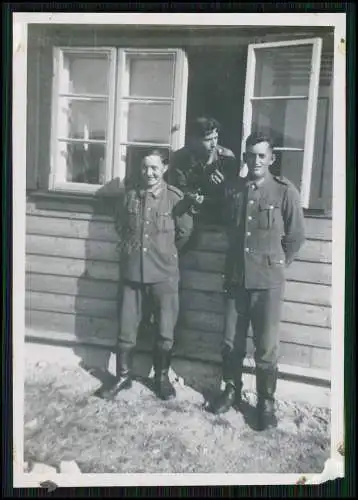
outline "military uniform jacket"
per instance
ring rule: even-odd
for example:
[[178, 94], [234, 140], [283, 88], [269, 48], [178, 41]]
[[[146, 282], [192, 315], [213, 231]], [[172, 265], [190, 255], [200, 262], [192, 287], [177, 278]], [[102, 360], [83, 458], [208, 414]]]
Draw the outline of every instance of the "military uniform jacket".
[[249, 183], [246, 179], [238, 178], [236, 185], [227, 196], [227, 205], [230, 224], [228, 231], [229, 247], [226, 260], [226, 285], [237, 284], [248, 289], [266, 289], [280, 286], [285, 278], [285, 268], [292, 262], [304, 241], [304, 218], [298, 191], [288, 179], [269, 175], [261, 184]]
[[178, 253], [189, 238], [192, 230], [192, 217], [184, 211], [182, 204], [183, 198], [183, 193], [175, 187], [169, 185], [163, 181], [151, 190], [130, 189], [125, 195], [124, 203], [117, 212], [116, 224], [120, 239], [119, 245], [120, 251], [121, 279], [144, 283], [155, 283], [164, 282], [179, 275], [178, 264]]
[[174, 152], [170, 165], [168, 173], [168, 182], [177, 187], [184, 193], [196, 193], [200, 189], [200, 193], [212, 197], [219, 196], [224, 193], [225, 185], [212, 185], [209, 181], [209, 175], [217, 168], [223, 175], [228, 184], [236, 177], [237, 171], [237, 163], [234, 155], [232, 151], [221, 146], [217, 146], [212, 164], [207, 165], [196, 158], [190, 149], [186, 146]]

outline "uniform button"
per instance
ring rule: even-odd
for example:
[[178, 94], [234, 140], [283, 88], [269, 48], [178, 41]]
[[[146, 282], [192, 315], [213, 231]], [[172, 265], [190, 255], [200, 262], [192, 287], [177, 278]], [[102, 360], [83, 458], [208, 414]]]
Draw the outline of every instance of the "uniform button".
[[151, 222], [147, 221], [146, 220], [146, 224], [149, 224]]
[[251, 250], [249, 248], [245, 248], [245, 252], [249, 252]]
[[150, 236], [147, 234], [143, 235], [147, 238]]
[[281, 265], [282, 264], [285, 262], [282, 260], [279, 261]]
[[249, 202], [251, 205], [254, 204], [254, 200], [250, 200]]
[[252, 220], [252, 216], [248, 216], [248, 220]]
[[251, 236], [251, 232], [247, 232], [247, 236]]
[[143, 248], [143, 251], [146, 252], [147, 252], [147, 248]]

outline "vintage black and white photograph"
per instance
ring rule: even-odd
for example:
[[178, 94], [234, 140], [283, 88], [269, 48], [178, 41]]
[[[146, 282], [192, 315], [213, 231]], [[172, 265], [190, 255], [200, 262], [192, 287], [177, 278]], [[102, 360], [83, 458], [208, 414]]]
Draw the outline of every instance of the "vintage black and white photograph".
[[35, 485], [50, 480], [59, 485], [138, 485], [181, 484], [296, 484], [343, 476], [343, 370], [345, 206], [345, 14], [267, 14], [263, 15], [145, 14], [53, 14], [14, 14], [13, 86], [14, 270], [14, 456], [15, 480], [18, 486]]

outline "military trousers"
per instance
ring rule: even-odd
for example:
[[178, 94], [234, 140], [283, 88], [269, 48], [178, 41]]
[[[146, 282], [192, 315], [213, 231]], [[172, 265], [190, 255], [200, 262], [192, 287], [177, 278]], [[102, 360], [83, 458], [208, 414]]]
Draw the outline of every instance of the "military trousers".
[[[246, 345], [249, 328], [251, 323], [255, 352], [254, 356], [257, 373], [276, 373], [277, 369], [279, 349], [279, 333], [284, 285], [269, 289], [246, 289], [240, 286], [231, 286], [226, 298], [225, 324], [223, 353], [231, 352], [232, 366], [236, 368], [237, 373], [241, 374], [243, 361], [246, 354]], [[235, 373], [229, 373], [226, 378], [235, 378]], [[231, 380], [225, 380], [226, 382], [231, 382]]]
[[174, 330], [178, 319], [179, 307], [179, 299], [178, 278], [175, 277], [164, 282], [158, 283], [140, 283], [127, 281], [123, 283], [120, 316], [120, 325], [118, 341], [118, 346], [119, 350], [128, 350], [136, 347], [137, 339], [138, 329], [144, 313], [149, 309], [154, 314], [154, 321], [157, 328], [155, 343], [155, 347], [164, 351], [171, 351], [174, 341]]

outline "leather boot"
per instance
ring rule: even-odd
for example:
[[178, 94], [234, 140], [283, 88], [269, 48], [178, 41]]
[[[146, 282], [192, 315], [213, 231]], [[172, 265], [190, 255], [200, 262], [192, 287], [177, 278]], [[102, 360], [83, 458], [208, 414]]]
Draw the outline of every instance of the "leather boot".
[[236, 410], [241, 410], [242, 408], [242, 390], [243, 386], [242, 377], [242, 370], [239, 375], [238, 373], [237, 375], [235, 389], [235, 398], [234, 405], [233, 405]]
[[116, 354], [116, 380], [114, 384], [109, 388], [103, 387], [98, 391], [98, 395], [102, 398], [108, 400], [114, 399], [117, 394], [122, 390], [131, 388], [132, 384], [131, 372], [132, 370], [132, 350], [118, 350]]
[[256, 374], [257, 392], [257, 428], [260, 432], [270, 428], [276, 428], [278, 424], [275, 412], [275, 401], [274, 396], [276, 391], [277, 381], [277, 370], [264, 370], [258, 369]]
[[235, 387], [232, 383], [227, 383], [224, 391], [221, 392], [217, 398], [213, 401], [209, 407], [209, 409], [212, 413], [217, 414], [225, 413], [234, 405], [235, 401], [236, 392]]
[[174, 387], [171, 383], [168, 375], [171, 362], [172, 351], [165, 351], [160, 349], [156, 349], [154, 353], [154, 376], [155, 390], [158, 397], [163, 400], [167, 400], [172, 398], [176, 396], [176, 391]]
[[223, 378], [226, 383], [225, 390], [221, 392], [216, 400], [210, 405], [209, 409], [212, 413], [217, 414], [225, 413], [233, 406], [240, 410], [241, 404], [242, 378], [242, 363], [238, 362], [238, 366], [235, 363], [233, 351], [228, 348], [224, 350], [223, 357]]

